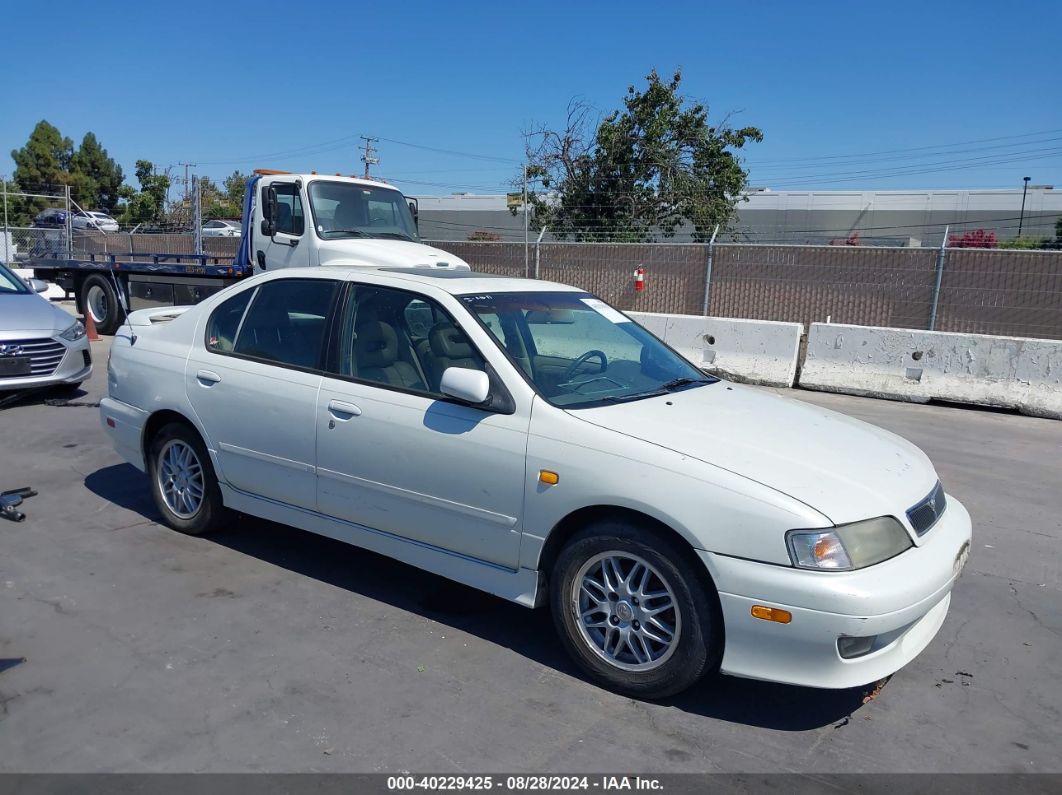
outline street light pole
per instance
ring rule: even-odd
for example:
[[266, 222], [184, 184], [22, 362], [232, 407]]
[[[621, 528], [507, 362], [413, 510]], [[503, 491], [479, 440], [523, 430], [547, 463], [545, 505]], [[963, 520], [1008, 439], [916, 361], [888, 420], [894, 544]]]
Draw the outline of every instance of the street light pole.
[[1023, 193], [1017, 237], [1020, 239], [1022, 234], [1023, 220], [1026, 201], [1026, 197], [1028, 186], [1030, 180], [1030, 176], [1023, 177], [1024, 182]]

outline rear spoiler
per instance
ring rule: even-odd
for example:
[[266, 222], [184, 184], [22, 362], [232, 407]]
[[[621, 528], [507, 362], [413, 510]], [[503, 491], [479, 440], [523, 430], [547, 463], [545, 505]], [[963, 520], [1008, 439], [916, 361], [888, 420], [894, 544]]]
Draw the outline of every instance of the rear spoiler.
[[176, 306], [172, 307], [162, 307], [138, 310], [128, 315], [127, 324], [133, 327], [145, 327], [172, 321], [194, 307], [191, 306]]

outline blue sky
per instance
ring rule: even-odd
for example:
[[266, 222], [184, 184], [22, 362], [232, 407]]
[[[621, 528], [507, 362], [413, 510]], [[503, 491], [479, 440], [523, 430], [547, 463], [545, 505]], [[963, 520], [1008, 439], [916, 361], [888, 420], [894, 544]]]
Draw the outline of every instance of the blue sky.
[[193, 161], [198, 172], [216, 178], [257, 167], [360, 173], [359, 134], [380, 136], [378, 173], [412, 194], [504, 191], [524, 152], [521, 131], [533, 122], [560, 124], [569, 99], [577, 95], [603, 111], [619, 106], [628, 84], [644, 85], [644, 75], [654, 67], [664, 76], [681, 66], [685, 93], [707, 102], [713, 119], [734, 112], [733, 123], [761, 126], [766, 140], [745, 150], [752, 184], [781, 189], [1019, 187], [1025, 174], [1036, 184], [1062, 185], [1062, 103], [1059, 99], [1062, 2], [1039, 2], [700, 2], [430, 3], [406, 0], [390, 3], [195, 2], [139, 5], [102, 1], [80, 8], [20, 2], [5, 8], [5, 35], [0, 147], [0, 174], [14, 169], [7, 152], [22, 145], [37, 120], [47, 119], [76, 142], [91, 129], [133, 180], [134, 160], [144, 157], [163, 167]]

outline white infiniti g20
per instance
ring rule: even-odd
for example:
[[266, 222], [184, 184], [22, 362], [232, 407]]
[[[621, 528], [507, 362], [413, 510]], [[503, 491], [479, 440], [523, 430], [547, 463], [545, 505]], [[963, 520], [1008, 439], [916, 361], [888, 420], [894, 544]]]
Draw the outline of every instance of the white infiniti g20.
[[677, 693], [710, 671], [830, 689], [874, 682], [906, 665], [932, 640], [943, 622], [971, 541], [971, 518], [959, 502], [945, 493], [927, 456], [896, 435], [827, 410], [707, 376], [626, 316], [582, 290], [558, 284], [452, 271], [322, 267], [262, 273], [191, 307], [134, 312], [114, 339], [100, 418], [120, 454], [147, 473], [164, 521], [182, 532], [201, 534], [222, 525], [232, 510], [291, 525], [376, 551], [532, 608], [549, 602], [563, 644], [586, 673], [612, 690], [649, 699]]

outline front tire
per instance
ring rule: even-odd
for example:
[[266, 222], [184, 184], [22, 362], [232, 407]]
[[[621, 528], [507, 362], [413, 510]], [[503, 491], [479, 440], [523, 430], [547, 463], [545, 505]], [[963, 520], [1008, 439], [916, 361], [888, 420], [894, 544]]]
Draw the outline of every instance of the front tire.
[[170, 423], [160, 429], [151, 442], [148, 459], [150, 477], [154, 501], [166, 524], [179, 531], [191, 535], [202, 535], [217, 529], [230, 519], [231, 514], [224, 506], [212, 464], [205, 446], [196, 431], [184, 423]]
[[577, 533], [562, 550], [553, 569], [550, 583], [552, 612], [561, 640], [571, 656], [590, 677], [612, 690], [635, 698], [660, 699], [687, 689], [716, 667], [722, 655], [723, 635], [718, 599], [706, 572], [699, 572], [690, 552], [655, 530], [622, 521], [608, 520], [594, 523]]

